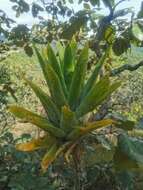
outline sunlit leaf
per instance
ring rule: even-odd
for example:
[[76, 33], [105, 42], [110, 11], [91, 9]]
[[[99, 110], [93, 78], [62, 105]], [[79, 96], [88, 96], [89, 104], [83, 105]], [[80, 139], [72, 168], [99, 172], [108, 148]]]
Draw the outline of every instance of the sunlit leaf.
[[32, 82], [26, 79], [25, 79], [26, 81], [33, 90], [38, 98], [39, 98], [42, 104], [42, 105], [47, 113], [47, 115], [50, 121], [56, 124], [57, 125], [59, 124], [60, 118], [60, 112], [55, 104], [51, 99], [48, 94], [45, 93], [42, 89]]
[[46, 136], [36, 139], [34, 139], [29, 142], [18, 144], [16, 145], [16, 149], [22, 151], [32, 151], [40, 149], [44, 149], [46, 148], [48, 149], [54, 142], [55, 144], [56, 138], [55, 140], [52, 136], [51, 138], [50, 135], [46, 135]]
[[55, 160], [57, 156], [57, 152], [59, 148], [57, 145], [58, 144], [53, 144], [53, 146], [51, 146], [51, 147], [44, 156], [42, 160], [41, 165], [43, 172], [45, 172], [51, 163]]
[[86, 74], [87, 65], [88, 57], [88, 46], [87, 43], [81, 52], [76, 64], [75, 69], [73, 76], [71, 85], [69, 95], [69, 104], [73, 110], [74, 109], [77, 105], [79, 101], [81, 93], [82, 88], [83, 88], [85, 76]]
[[110, 48], [108, 48], [105, 53], [99, 60], [97, 64], [96, 63], [95, 68], [92, 74], [88, 80], [83, 90], [82, 94], [82, 98], [86, 96], [89, 91], [93, 86], [95, 84], [100, 71], [103, 65], [104, 64], [110, 50]]
[[67, 96], [67, 92], [65, 83], [64, 78], [62, 71], [62, 69], [53, 50], [50, 44], [48, 44], [47, 49], [48, 60], [49, 64], [51, 64], [52, 67], [58, 76], [61, 82], [62, 87], [65, 95]]
[[9, 111], [19, 118], [25, 120], [30, 123], [31, 123], [48, 132], [54, 136], [59, 137], [64, 137], [65, 135], [64, 131], [56, 127], [55, 127], [50, 123], [49, 122], [46, 118], [44, 118], [41, 116], [25, 109], [21, 107], [17, 106], [9, 106]]
[[58, 52], [59, 59], [62, 71], [63, 71], [64, 59], [65, 47], [59, 40], [56, 45]]
[[65, 153], [68, 147], [69, 147], [69, 143], [66, 143], [60, 146], [56, 143], [53, 143], [49, 148], [43, 158], [41, 163], [41, 167], [44, 174], [45, 173], [51, 163], [59, 156], [60, 156], [61, 153]]
[[54, 102], [55, 102], [59, 109], [61, 109], [61, 107], [67, 104], [66, 98], [63, 91], [60, 81], [57, 75], [53, 69], [50, 64], [47, 64], [45, 67], [45, 71], [47, 82], [49, 88], [50, 94], [51, 92], [51, 97], [52, 97]]
[[93, 111], [98, 106], [107, 98], [120, 86], [120, 82], [115, 83], [111, 85], [108, 77], [104, 77], [96, 84], [95, 84], [85, 97], [83, 99], [81, 103], [77, 109], [76, 111], [77, 117], [80, 117], [89, 112]]
[[105, 127], [109, 126], [115, 123], [116, 122], [110, 119], [104, 119], [104, 120], [92, 122], [91, 123], [87, 123], [85, 126], [81, 127], [80, 126], [75, 128], [76, 129], [72, 129], [74, 130], [69, 134], [67, 138], [71, 140], [79, 138], [95, 130]]
[[114, 25], [109, 25], [106, 29], [104, 33], [104, 38], [107, 42], [111, 44], [113, 42], [115, 35], [115, 27], [112, 26]]
[[59, 106], [60, 109], [61, 107], [62, 106], [66, 104], [66, 98], [64, 93], [63, 90], [60, 80], [58, 76], [50, 64], [47, 64], [40, 53], [39, 53], [38, 49], [34, 46], [35, 51], [39, 61], [41, 67], [46, 81], [48, 85], [50, 92], [54, 102]]

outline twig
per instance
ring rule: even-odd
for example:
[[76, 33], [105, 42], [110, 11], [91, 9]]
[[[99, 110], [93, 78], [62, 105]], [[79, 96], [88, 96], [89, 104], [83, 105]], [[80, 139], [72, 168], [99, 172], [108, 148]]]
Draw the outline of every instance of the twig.
[[126, 64], [122, 66], [112, 70], [110, 74], [110, 76], [114, 77], [115, 76], [122, 73], [123, 72], [127, 70], [130, 71], [134, 71], [143, 66], [143, 60], [141, 61], [137, 64], [136, 65]]

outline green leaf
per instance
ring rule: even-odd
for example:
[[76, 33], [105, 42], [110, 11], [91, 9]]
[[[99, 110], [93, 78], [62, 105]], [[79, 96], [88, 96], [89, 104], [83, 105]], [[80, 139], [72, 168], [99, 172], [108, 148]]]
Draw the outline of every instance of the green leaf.
[[66, 146], [67, 148], [67, 144], [62, 144], [64, 145], [59, 146], [59, 144], [55, 142], [55, 144], [54, 142], [50, 148], [49, 148], [47, 152], [44, 156], [42, 160], [41, 165], [43, 172], [47, 172], [46, 171], [49, 166], [61, 153], [65, 152]]
[[[77, 47], [77, 43], [75, 37], [73, 37], [70, 43], [70, 44], [72, 51], [73, 59], [76, 59], [76, 55]], [[74, 61], [75, 63], [75, 60]]]
[[70, 44], [68, 44], [65, 49], [64, 58], [64, 75], [66, 75], [66, 73], [69, 73], [74, 71], [73, 58], [72, 54], [72, 50]]
[[47, 56], [49, 64], [50, 64], [56, 73], [59, 77], [60, 79], [61, 77], [61, 71], [60, 66], [58, 62], [57, 58], [50, 44], [48, 44], [46, 49], [47, 51]]
[[33, 17], [37, 17], [39, 13], [39, 12], [43, 12], [44, 11], [43, 6], [42, 8], [39, 4], [35, 3], [32, 3], [32, 8], [31, 9], [32, 15]]
[[56, 137], [64, 137], [65, 135], [64, 131], [58, 128], [53, 126], [47, 119], [37, 114], [33, 113], [32, 112], [27, 110], [24, 108], [17, 106], [9, 106], [9, 111], [12, 113], [17, 117], [24, 120], [37, 126], [45, 131], [49, 132], [52, 135]]
[[120, 183], [122, 186], [122, 188], [129, 190], [134, 190], [135, 188], [134, 178], [134, 174], [128, 171], [122, 171], [118, 172], [118, 170], [116, 174], [117, 179]]
[[118, 120], [120, 119], [116, 120], [118, 122], [114, 125], [117, 127], [128, 131], [134, 129], [135, 127], [135, 122], [134, 121], [126, 120]]
[[33, 46], [33, 47], [37, 56], [39, 62], [43, 73], [46, 80], [45, 66], [46, 64], [42, 56], [35, 45], [34, 43]]
[[114, 162], [117, 170], [131, 170], [135, 171], [138, 170], [142, 170], [143, 168], [143, 141], [128, 137], [128, 136], [124, 134], [120, 134], [118, 137], [118, 145], [115, 152], [114, 158]]
[[32, 57], [33, 53], [33, 51], [32, 47], [28, 44], [24, 45], [24, 50], [26, 54], [30, 57]]
[[66, 85], [64, 79], [64, 77], [62, 73], [62, 70], [59, 63], [58, 62], [57, 58], [51, 46], [49, 45], [51, 44], [48, 44], [47, 49], [48, 61], [49, 63], [52, 67], [58, 76], [62, 85], [62, 86], [65, 96], [67, 96], [67, 92]]
[[112, 43], [115, 37], [115, 27], [111, 24], [109, 24], [108, 27], [107, 26], [104, 32], [104, 38], [109, 44], [113, 44]]
[[108, 48], [105, 53], [99, 60], [95, 67], [95, 68], [92, 74], [88, 80], [83, 90], [82, 94], [82, 98], [86, 96], [89, 91], [93, 86], [95, 84], [98, 77], [100, 71], [103, 65], [104, 64], [110, 50], [110, 48]]
[[101, 101], [102, 102], [105, 95], [109, 88], [110, 83], [109, 78], [110, 77], [105, 77], [103, 78], [99, 81], [100, 82], [94, 84], [94, 85], [90, 91], [88, 91], [87, 95], [82, 99], [81, 103], [77, 109], [76, 111], [77, 117], [80, 117], [85, 114], [89, 112], [94, 110], [96, 107], [96, 106], [100, 105]]
[[64, 39], [66, 39], [71, 40], [74, 35], [79, 32], [81, 27], [82, 27], [86, 24], [88, 19], [86, 15], [85, 14], [81, 14], [83, 15], [80, 15], [76, 17], [73, 18], [75, 19], [71, 19], [71, 23], [68, 25], [66, 25], [62, 32], [60, 37]]
[[74, 70], [73, 56], [72, 51], [70, 44], [68, 44], [65, 49], [64, 58], [64, 66], [63, 68], [64, 72], [64, 76], [66, 83], [68, 89], [69, 89], [71, 82], [72, 78], [72, 74]]
[[90, 5], [88, 3], [84, 3], [83, 5], [85, 9], [90, 10]]
[[35, 51], [39, 61], [41, 67], [45, 78], [49, 88], [51, 96], [52, 96], [53, 100], [61, 111], [61, 109], [62, 106], [66, 105], [66, 98], [64, 93], [63, 90], [60, 80], [54, 69], [52, 68], [51, 64], [46, 64], [46, 63], [39, 52], [35, 46], [34, 47]]
[[69, 95], [69, 104], [73, 110], [74, 110], [77, 105], [78, 105], [80, 98], [82, 88], [83, 88], [85, 76], [87, 67], [88, 55], [88, 47], [86, 44], [84, 48], [81, 52], [76, 64], [75, 69], [73, 76], [71, 85]]
[[102, 0], [105, 6], [109, 8], [113, 6], [114, 6], [115, 3], [114, 0]]
[[98, 83], [93, 86], [93, 87], [89, 92], [83, 99], [81, 103], [77, 109], [76, 112], [77, 117], [80, 117], [87, 113], [92, 111], [98, 106], [107, 98], [120, 86], [120, 82], [119, 84], [118, 82], [111, 85], [110, 84], [109, 77], [105, 76], [107, 77], [102, 78]]
[[77, 126], [77, 121], [75, 115], [75, 113], [70, 110], [67, 106], [63, 106], [65, 107], [62, 107], [62, 112], [60, 125], [61, 127], [64, 131], [65, 132], [67, 133], [68, 132], [72, 130], [75, 126], [76, 124]]
[[100, 0], [90, 0], [90, 2], [92, 6], [96, 6], [96, 4], [99, 8], [100, 4]]
[[69, 90], [72, 80], [73, 73], [75, 68], [76, 56], [77, 44], [74, 37], [73, 38], [70, 43], [66, 46], [64, 54], [64, 64], [63, 68], [64, 76], [66, 83], [67, 89]]
[[72, 41], [71, 39], [70, 45], [72, 53], [72, 64], [73, 66], [71, 67], [75, 68], [76, 60], [77, 56], [76, 52], [77, 54], [77, 48], [78, 46], [75, 38], [73, 35]]
[[63, 72], [64, 59], [65, 47], [59, 40], [56, 45], [57, 51], [58, 49], [58, 53], [60, 64]]
[[36, 95], [40, 100], [48, 116], [49, 120], [49, 121], [58, 126], [59, 125], [60, 117], [60, 112], [57, 107], [51, 99], [42, 89], [32, 82], [26, 79], [25, 79], [27, 83], [32, 89], [35, 93]]
[[120, 82], [116, 82], [111, 85], [110, 86], [106, 95], [108, 95], [106, 96], [110, 95], [121, 86], [121, 82], [119, 81]]
[[60, 81], [57, 75], [53, 69], [50, 64], [47, 64], [45, 67], [45, 75], [46, 79], [50, 92], [51, 96], [53, 99], [54, 103], [58, 106], [59, 110], [61, 110], [61, 107], [67, 104], [66, 98], [63, 91]]
[[124, 53], [127, 52], [128, 48], [130, 47], [130, 43], [128, 39], [122, 38], [116, 38], [116, 39], [113, 44], [112, 48], [114, 52], [117, 56], [119, 56]]
[[132, 29], [132, 33], [135, 38], [140, 41], [143, 41], [143, 33], [138, 24], [136, 22], [134, 25], [133, 23]]
[[[89, 147], [89, 150], [88, 148], [84, 156], [84, 159], [86, 163], [86, 167], [87, 166], [91, 168], [93, 168], [95, 166], [100, 164], [112, 162], [114, 153], [114, 149], [112, 146], [111, 150], [110, 150], [106, 148], [100, 144], [93, 143], [92, 146], [91, 151]], [[92, 175], [91, 177], [93, 177]]]

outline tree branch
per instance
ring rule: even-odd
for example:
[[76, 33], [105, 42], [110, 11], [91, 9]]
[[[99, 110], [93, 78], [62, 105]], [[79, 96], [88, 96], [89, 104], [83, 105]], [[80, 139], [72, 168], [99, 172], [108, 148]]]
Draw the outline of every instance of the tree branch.
[[117, 2], [113, 8], [114, 11], [118, 5], [127, 0], [119, 0], [121, 1]]
[[137, 64], [136, 65], [126, 64], [122, 66], [112, 70], [110, 74], [110, 76], [115, 76], [122, 73], [123, 72], [127, 70], [130, 71], [134, 71], [141, 67], [142, 65], [143, 67], [143, 60], [141, 61]]

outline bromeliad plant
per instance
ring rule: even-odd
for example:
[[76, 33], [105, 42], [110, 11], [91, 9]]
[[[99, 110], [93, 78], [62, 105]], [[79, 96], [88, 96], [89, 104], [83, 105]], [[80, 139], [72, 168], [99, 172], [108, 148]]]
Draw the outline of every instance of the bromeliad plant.
[[68, 161], [69, 155], [74, 155], [74, 150], [75, 148], [81, 140], [83, 138], [88, 134], [95, 130], [111, 125], [116, 122], [110, 119], [105, 119], [98, 121], [89, 122], [85, 122], [84, 117], [91, 112], [99, 107], [103, 101], [107, 98], [120, 86], [120, 82], [111, 83], [108, 76], [105, 76], [99, 79], [98, 75], [103, 64], [105, 60], [108, 56], [109, 50], [106, 51], [106, 52], [96, 65], [90, 77], [86, 78], [87, 71], [88, 53], [89, 49], [87, 43], [78, 56], [76, 52], [77, 46], [76, 42], [73, 39], [66, 47], [62, 47], [59, 52], [59, 56], [56, 56], [55, 53], [50, 45], [43, 49], [41, 54], [35, 46], [35, 50], [46, 81], [49, 89], [50, 95], [46, 93], [38, 86], [29, 80], [25, 79], [27, 83], [32, 89], [35, 93], [41, 102], [47, 114], [47, 116], [42, 116], [32, 112], [24, 108], [20, 107], [16, 105], [9, 106], [9, 110], [17, 117], [35, 125], [45, 131], [45, 136], [41, 138], [33, 140], [27, 143], [17, 145], [17, 149], [24, 151], [31, 151], [39, 149], [46, 149], [46, 153], [43, 158], [41, 164], [43, 170], [45, 171], [52, 162], [62, 153]]

